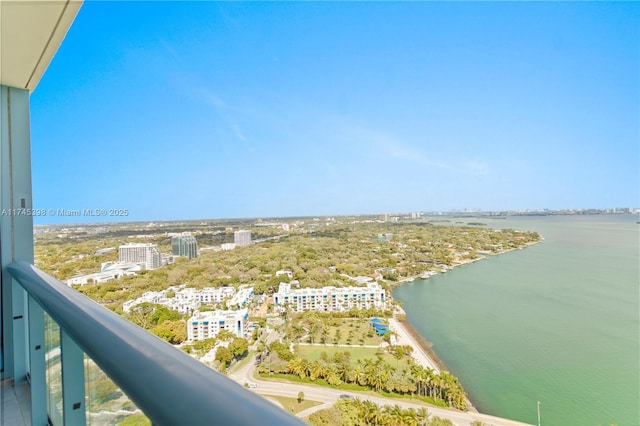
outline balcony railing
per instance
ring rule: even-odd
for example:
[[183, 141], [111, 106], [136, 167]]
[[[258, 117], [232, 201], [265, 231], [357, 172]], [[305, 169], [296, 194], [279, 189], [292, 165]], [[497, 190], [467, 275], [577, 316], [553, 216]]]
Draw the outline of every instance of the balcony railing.
[[[95, 378], [96, 364], [155, 425], [270, 425], [303, 424], [301, 421], [165, 342], [72, 289], [26, 262], [13, 262], [7, 269], [29, 295], [30, 327], [41, 329], [42, 339], [30, 339], [31, 358], [40, 358], [40, 368], [37, 359], [31, 359], [32, 386], [34, 386], [34, 374], [44, 377], [40, 383], [46, 383], [46, 394], [41, 402], [47, 401], [49, 422], [68, 424], [88, 423], [87, 406], [92, 393], [85, 391], [85, 373], [88, 380]], [[35, 302], [46, 313], [38, 318], [37, 306], [30, 306]], [[47, 344], [37, 344], [41, 340]]]

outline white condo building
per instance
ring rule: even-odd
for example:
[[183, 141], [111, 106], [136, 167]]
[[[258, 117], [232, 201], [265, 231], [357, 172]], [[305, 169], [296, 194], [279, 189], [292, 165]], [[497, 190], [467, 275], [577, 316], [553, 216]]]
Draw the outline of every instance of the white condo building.
[[238, 246], [245, 246], [250, 244], [251, 242], [251, 232], [247, 230], [240, 230], [234, 232], [234, 243]]
[[246, 321], [248, 317], [248, 313], [247, 309], [242, 309], [233, 311], [220, 311], [198, 312], [191, 317], [187, 323], [187, 341], [194, 341], [215, 337], [222, 329], [229, 331], [238, 337], [244, 337]]
[[145, 268], [149, 270], [156, 269], [162, 266], [162, 257], [160, 252], [155, 244], [131, 243], [119, 247], [119, 262], [130, 262], [143, 264]]
[[135, 275], [137, 271], [140, 271], [141, 267], [139, 264], [135, 263], [106, 262], [102, 263], [101, 272], [68, 278], [67, 283], [69, 286], [74, 285], [81, 285], [103, 283], [111, 280], [118, 279], [124, 276]]
[[375, 282], [371, 282], [364, 287], [339, 287], [329, 286], [321, 288], [310, 288], [292, 289], [290, 283], [280, 283], [278, 292], [273, 295], [274, 306], [283, 308], [286, 304], [297, 312], [301, 312], [310, 310], [324, 312], [333, 312], [346, 311], [354, 308], [359, 309], [368, 309], [372, 308], [381, 309], [385, 309], [386, 305], [385, 290], [381, 288], [379, 284]]
[[247, 304], [250, 299], [254, 294], [254, 287], [240, 286], [236, 294], [227, 302], [227, 306], [232, 306], [243, 307]]
[[[239, 308], [247, 304], [254, 291], [253, 287], [240, 287], [237, 293], [234, 287], [205, 288], [200, 290], [192, 288], [186, 288], [186, 284], [178, 287], [170, 287], [165, 290], [157, 292], [147, 292], [137, 299], [124, 302], [123, 307], [123, 311], [127, 313], [135, 306], [146, 302], [165, 306], [170, 309], [175, 310], [181, 313], [188, 313], [196, 311], [203, 304], [210, 304], [221, 303], [226, 299], [232, 298], [227, 303], [228, 306], [237, 305]], [[173, 292], [173, 297], [167, 297], [168, 292]]]

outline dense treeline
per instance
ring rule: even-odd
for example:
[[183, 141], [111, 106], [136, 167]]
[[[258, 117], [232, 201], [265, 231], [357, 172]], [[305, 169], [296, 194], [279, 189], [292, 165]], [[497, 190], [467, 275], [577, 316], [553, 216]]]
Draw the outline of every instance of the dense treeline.
[[394, 426], [398, 425], [415, 426], [451, 426], [454, 424], [449, 420], [430, 415], [427, 409], [423, 408], [417, 409], [404, 409], [398, 405], [382, 407], [373, 402], [357, 399], [341, 399], [332, 407], [314, 413], [307, 419], [313, 426]]
[[410, 361], [408, 369], [399, 369], [391, 365], [379, 356], [375, 359], [358, 359], [355, 363], [351, 361], [351, 355], [349, 351], [335, 353], [333, 357], [329, 357], [325, 354], [318, 360], [310, 361], [301, 356], [294, 355], [282, 342], [273, 342], [269, 348], [270, 354], [261, 363], [258, 368], [258, 372], [263, 375], [274, 374], [287, 374], [311, 381], [324, 380], [329, 386], [338, 386], [343, 383], [354, 384], [379, 392], [383, 391], [403, 395], [410, 395], [422, 397], [435, 402], [440, 401], [447, 405], [462, 410], [466, 410], [466, 398], [464, 391], [457, 378], [445, 371], [438, 374], [432, 370], [418, 365]]
[[[494, 252], [521, 247], [539, 239], [537, 234], [511, 230], [500, 230], [463, 226], [436, 226], [425, 223], [332, 223], [300, 228], [281, 238], [277, 238], [229, 251], [205, 251], [196, 259], [179, 259], [173, 264], [151, 271], [143, 271], [136, 276], [96, 285], [85, 285], [79, 289], [85, 294], [117, 311], [125, 300], [139, 297], [142, 293], [184, 283], [197, 288], [253, 284], [256, 294], [273, 293], [283, 279], [274, 275], [277, 270], [290, 270], [303, 287], [342, 286], [354, 284], [347, 276], [370, 276], [377, 268], [387, 280], [395, 280], [431, 271], [436, 271], [458, 262], [477, 258], [481, 252]], [[107, 235], [58, 238], [54, 236], [38, 236], [36, 243], [36, 265], [60, 279], [79, 274], [98, 272], [101, 262], [117, 260], [117, 251], [95, 256], [96, 250], [131, 242], [130, 238], [118, 238]], [[141, 241], [158, 244], [162, 252], [170, 252], [170, 239], [164, 234], [155, 234]], [[252, 234], [263, 236], [277, 236], [283, 230], [260, 227], [251, 227]], [[200, 247], [214, 242], [213, 233], [195, 233]], [[234, 232], [228, 228], [222, 231], [228, 238]]]

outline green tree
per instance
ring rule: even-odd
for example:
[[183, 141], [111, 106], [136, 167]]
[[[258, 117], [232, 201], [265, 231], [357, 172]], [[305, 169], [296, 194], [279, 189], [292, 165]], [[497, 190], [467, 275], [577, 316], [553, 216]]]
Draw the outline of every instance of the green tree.
[[173, 321], [169, 320], [165, 320], [163, 323], [155, 327], [150, 330], [155, 335], [172, 344], [179, 344], [185, 341], [187, 337], [186, 328], [186, 323], [182, 320]]
[[151, 426], [152, 424], [150, 420], [143, 414], [135, 414], [125, 418], [123, 421], [118, 424], [118, 426]]
[[105, 377], [105, 378], [91, 384], [92, 388], [93, 402], [95, 404], [102, 404], [106, 402], [120, 397], [122, 393], [118, 391], [117, 385], [110, 380]]
[[295, 375], [300, 376], [298, 377], [302, 378], [306, 376], [302, 363], [303, 361], [300, 356], [296, 356], [296, 357], [289, 361], [287, 365], [287, 371], [292, 374]]
[[243, 338], [237, 337], [231, 341], [228, 347], [234, 358], [238, 358], [247, 352], [249, 344], [247, 340]]
[[233, 359], [233, 356], [231, 352], [228, 348], [222, 346], [217, 349], [215, 359], [220, 362], [223, 366], [224, 368], [228, 367], [230, 363]]

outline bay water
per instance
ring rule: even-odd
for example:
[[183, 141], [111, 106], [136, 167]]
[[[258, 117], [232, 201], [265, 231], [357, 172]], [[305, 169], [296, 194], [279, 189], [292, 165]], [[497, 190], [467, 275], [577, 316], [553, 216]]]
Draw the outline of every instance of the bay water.
[[393, 296], [402, 302], [409, 321], [433, 346], [434, 350], [450, 371], [460, 379], [471, 400], [481, 412], [537, 424], [537, 404], [539, 400], [541, 425], [640, 425], [640, 230], [637, 215], [510, 217], [504, 220], [480, 219], [491, 227], [537, 231], [545, 239], [542, 243], [520, 250], [494, 256], [424, 280], [418, 280], [396, 287]]

